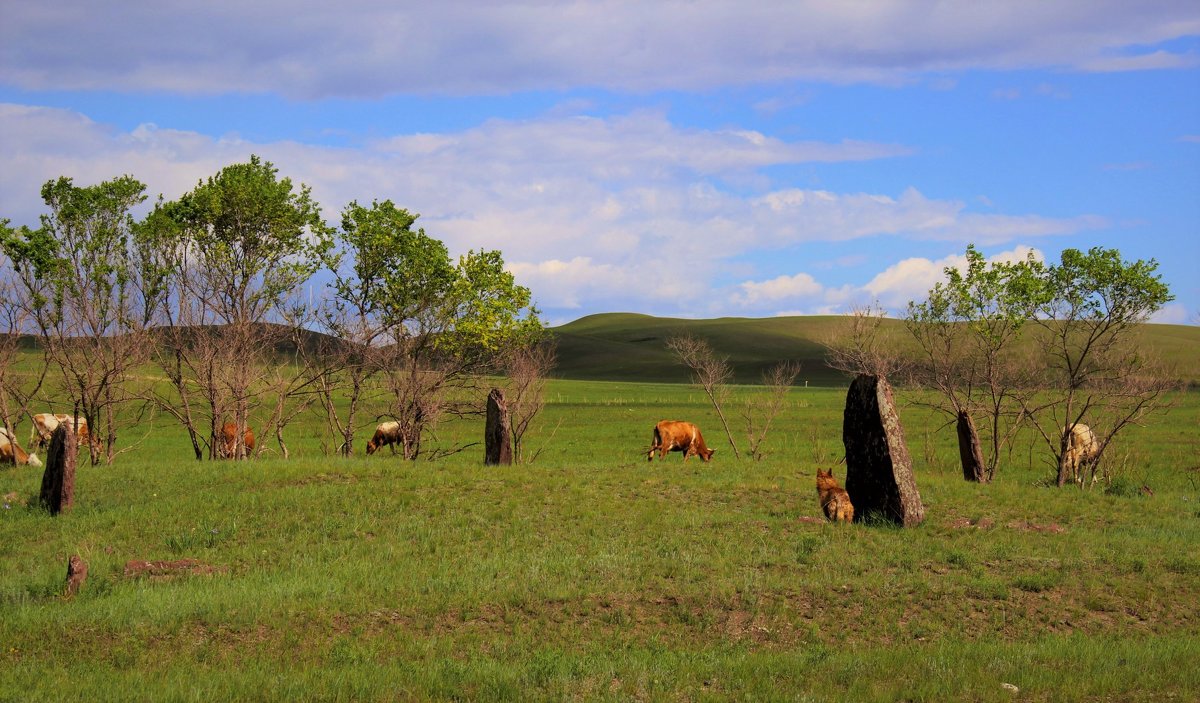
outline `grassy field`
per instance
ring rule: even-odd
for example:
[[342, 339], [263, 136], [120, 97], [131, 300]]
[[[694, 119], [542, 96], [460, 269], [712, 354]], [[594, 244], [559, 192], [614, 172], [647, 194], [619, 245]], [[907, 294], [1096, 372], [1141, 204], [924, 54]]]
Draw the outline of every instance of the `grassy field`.
[[[533, 465], [483, 468], [481, 446], [436, 462], [407, 463], [389, 455], [343, 459], [322, 457], [316, 420], [292, 433], [293, 460], [268, 456], [242, 464], [194, 462], [182, 432], [159, 418], [127, 434], [140, 445], [109, 467], [80, 467], [74, 510], [56, 518], [26, 504], [38, 492], [40, 469], [0, 467], [0, 472], [0, 647], [0, 701], [424, 700], [1179, 701], [1200, 699], [1200, 394], [1186, 393], [1165, 420], [1129, 432], [1117, 456], [1119, 473], [1109, 491], [1046, 488], [1052, 468], [1024, 444], [1007, 457], [993, 486], [963, 483], [952, 432], [921, 408], [902, 406], [901, 415], [928, 519], [915, 530], [820, 522], [812, 474], [840, 458], [843, 389], [796, 388], [770, 439], [765, 461], [735, 460], [700, 392], [682, 385], [556, 380], [529, 449], [541, 452]], [[718, 452], [712, 463], [644, 460], [654, 421], [671, 417], [696, 420]], [[80, 554], [91, 567], [83, 591], [71, 600], [62, 596], [68, 555]], [[439, 432], [447, 445], [483, 435], [477, 423], [460, 423]], [[161, 573], [147, 573], [138, 561], [166, 561]]]

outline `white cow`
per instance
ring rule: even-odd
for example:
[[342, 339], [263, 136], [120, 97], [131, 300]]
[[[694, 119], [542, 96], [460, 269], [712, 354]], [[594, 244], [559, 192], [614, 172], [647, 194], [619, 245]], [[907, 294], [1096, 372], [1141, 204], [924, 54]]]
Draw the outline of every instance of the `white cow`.
[[1083, 482], [1083, 477], [1080, 473], [1081, 468], [1096, 461], [1099, 457], [1101, 449], [1101, 442], [1087, 425], [1078, 423], [1064, 427], [1063, 432], [1067, 444], [1063, 457], [1063, 463], [1074, 482], [1079, 483]]
[[[54, 431], [60, 424], [73, 422], [74, 417], [69, 414], [38, 413], [32, 416], [33, 424], [30, 442], [32, 450], [37, 451], [48, 443]], [[90, 445], [90, 434], [86, 418], [80, 417], [74, 427], [77, 437], [78, 446]]]
[[42, 466], [42, 463], [35, 454], [28, 453], [18, 445], [15, 440], [4, 427], [0, 427], [0, 462], [13, 463], [19, 465], [28, 465], [38, 467]]

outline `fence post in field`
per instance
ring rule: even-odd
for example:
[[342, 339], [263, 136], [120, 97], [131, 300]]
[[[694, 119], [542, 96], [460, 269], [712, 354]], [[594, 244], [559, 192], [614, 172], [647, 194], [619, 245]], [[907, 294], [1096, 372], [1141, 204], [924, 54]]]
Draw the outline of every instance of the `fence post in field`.
[[488, 394], [485, 431], [485, 465], [512, 465], [512, 455], [508, 412], [503, 393], [499, 388], [493, 388]]
[[41, 488], [40, 503], [47, 508], [53, 516], [71, 508], [73, 502], [74, 485], [77, 453], [77, 441], [75, 433], [67, 422], [62, 422], [54, 431], [51, 437]]

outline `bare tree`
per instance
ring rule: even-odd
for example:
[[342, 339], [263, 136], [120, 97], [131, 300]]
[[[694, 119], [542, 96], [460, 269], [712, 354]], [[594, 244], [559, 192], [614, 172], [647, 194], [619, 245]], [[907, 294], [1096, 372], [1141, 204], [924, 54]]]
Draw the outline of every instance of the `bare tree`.
[[[518, 347], [508, 354], [504, 364], [508, 382], [505, 396], [509, 413], [510, 435], [514, 460], [518, 463], [524, 462], [524, 440], [532, 422], [544, 407], [544, 391], [548, 376], [556, 362], [556, 349], [552, 341]], [[530, 463], [536, 458], [536, 454], [528, 459]]]
[[763, 372], [762, 379], [766, 392], [765, 396], [755, 395], [748, 398], [742, 411], [742, 417], [745, 423], [748, 442], [748, 455], [756, 460], [761, 460], [764, 456], [762, 446], [774, 421], [782, 410], [787, 396], [801, 368], [799, 363], [791, 361], [784, 361]]
[[256, 449], [256, 454], [263, 452], [266, 437], [273, 435], [283, 459], [289, 458], [290, 452], [284, 437], [284, 429], [294, 420], [322, 399], [322, 382], [326, 374], [322, 366], [313, 363], [313, 355], [304, 351], [309, 344], [309, 338], [300, 320], [293, 320], [289, 329], [293, 351], [289, 359], [276, 354], [274, 362], [268, 365], [261, 381], [265, 398], [269, 399], [269, 411], [261, 429], [262, 440]]
[[724, 411], [724, 406], [730, 394], [729, 382], [732, 378], [733, 372], [726, 358], [718, 357], [708, 342], [690, 335], [680, 335], [668, 339], [666, 345], [675, 355], [679, 362], [691, 369], [693, 383], [702, 389], [713, 406], [721, 422], [735, 457], [740, 459], [740, 454]]
[[884, 378], [892, 376], [906, 367], [906, 361], [901, 351], [901, 346], [893, 328], [885, 324], [887, 319], [884, 310], [878, 306], [856, 306], [843, 319], [842, 324], [822, 344], [827, 352], [827, 362], [830, 367], [854, 376], [864, 374]]

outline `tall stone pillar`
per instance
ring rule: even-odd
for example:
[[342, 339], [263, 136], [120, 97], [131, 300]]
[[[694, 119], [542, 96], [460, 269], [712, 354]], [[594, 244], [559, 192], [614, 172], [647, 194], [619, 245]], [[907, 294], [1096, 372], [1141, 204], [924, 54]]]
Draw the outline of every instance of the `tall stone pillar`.
[[73, 501], [76, 461], [78, 452], [76, 435], [67, 422], [62, 422], [54, 431], [51, 437], [40, 493], [40, 503], [49, 510], [53, 516], [71, 508]]
[[917, 526], [925, 519], [924, 510], [912, 471], [912, 464], [894, 402], [891, 388], [886, 379], [864, 374], [854, 379], [848, 392], [844, 414], [843, 435], [847, 469], [846, 488], [854, 508], [854, 520], [860, 522], [871, 518], [888, 520], [905, 527]]

